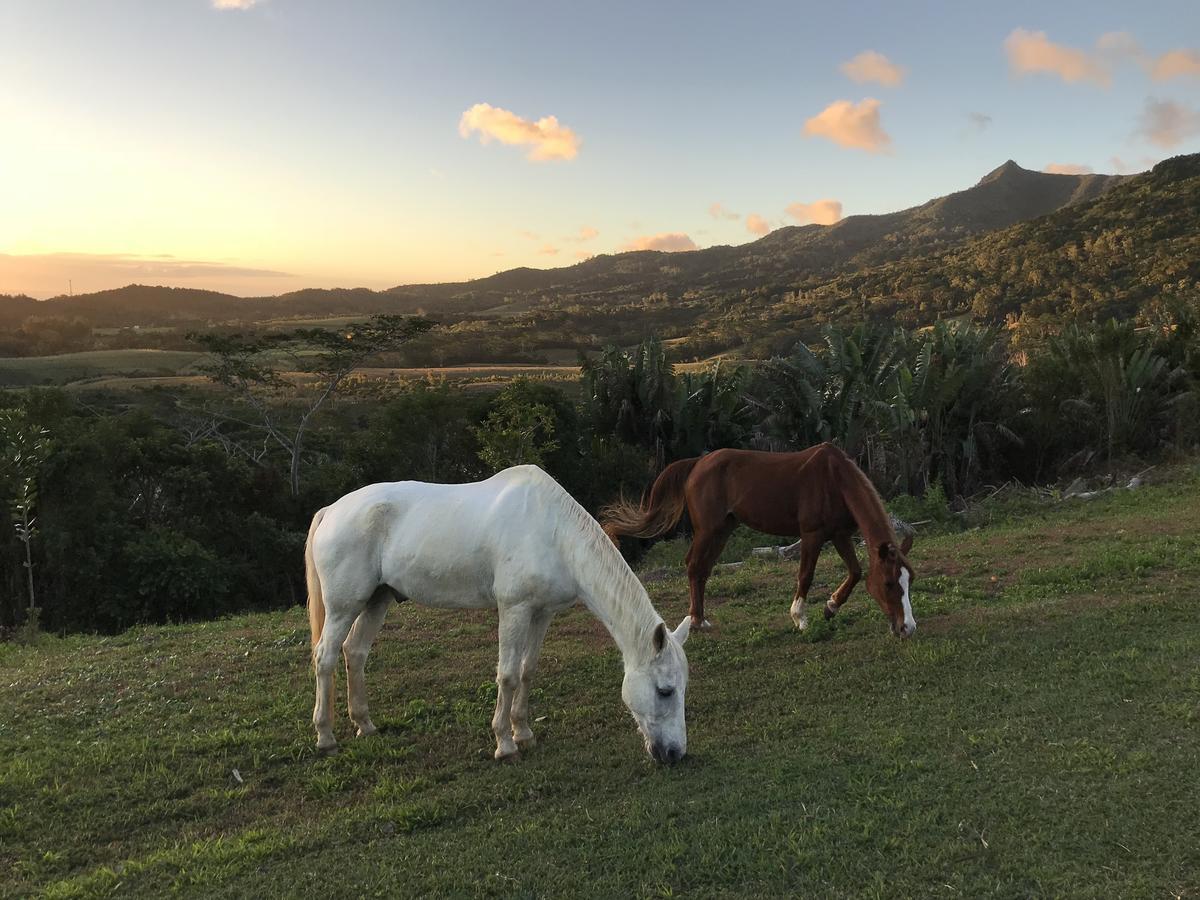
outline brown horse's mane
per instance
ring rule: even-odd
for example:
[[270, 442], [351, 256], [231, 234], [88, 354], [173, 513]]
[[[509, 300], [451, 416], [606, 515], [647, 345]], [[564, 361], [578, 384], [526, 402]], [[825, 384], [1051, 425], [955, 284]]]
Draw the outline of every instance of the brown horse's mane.
[[842, 481], [843, 497], [863, 536], [869, 545], [877, 546], [889, 542], [895, 546], [899, 544], [888, 513], [880, 495], [874, 485], [858, 465], [841, 448], [828, 443], [828, 448], [835, 453]]

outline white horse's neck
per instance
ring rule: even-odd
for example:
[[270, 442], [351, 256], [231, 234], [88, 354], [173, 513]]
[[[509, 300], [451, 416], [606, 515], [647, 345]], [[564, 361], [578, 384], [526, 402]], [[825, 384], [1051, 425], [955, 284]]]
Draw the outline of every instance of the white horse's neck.
[[581, 600], [609, 631], [626, 661], [647, 655], [652, 645], [653, 632], [663, 620], [654, 609], [644, 588], [616, 548], [594, 519], [568, 496], [572, 507], [570, 517], [577, 527], [562, 529], [560, 549], [581, 591]]

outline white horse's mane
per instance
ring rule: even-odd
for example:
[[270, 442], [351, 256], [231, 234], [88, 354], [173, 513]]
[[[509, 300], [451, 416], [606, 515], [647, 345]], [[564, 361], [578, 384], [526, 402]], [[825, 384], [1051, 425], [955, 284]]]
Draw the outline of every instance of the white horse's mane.
[[538, 469], [538, 473], [553, 489], [549, 492], [560, 514], [554, 518], [556, 537], [568, 538], [559, 540], [560, 547], [589, 596], [583, 599], [614, 634], [645, 636], [640, 646], [649, 647], [652, 632], [662, 620], [651, 603], [647, 592], [619, 551], [594, 518], [552, 477]]

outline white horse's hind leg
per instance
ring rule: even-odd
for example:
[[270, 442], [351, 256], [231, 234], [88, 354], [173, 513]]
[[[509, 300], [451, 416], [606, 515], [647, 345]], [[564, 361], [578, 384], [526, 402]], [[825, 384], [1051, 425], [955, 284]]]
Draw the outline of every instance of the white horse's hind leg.
[[336, 751], [337, 743], [332, 730], [332, 713], [334, 702], [334, 675], [339, 651], [361, 609], [357, 607], [350, 611], [332, 606], [327, 596], [325, 602], [327, 615], [320, 638], [313, 653], [314, 666], [316, 677], [316, 703], [312, 720], [317, 733], [317, 750], [323, 752]]
[[499, 606], [499, 653], [497, 669], [497, 701], [492, 723], [492, 729], [497, 741], [495, 759], [500, 760], [515, 756], [519, 751], [512, 737], [513, 725], [511, 715], [514, 695], [520, 683], [520, 668], [530, 630], [531, 615], [528, 609], [522, 606], [509, 607]]
[[528, 701], [530, 685], [537, 670], [541, 650], [548, 627], [553, 617], [549, 611], [544, 610], [532, 615], [520, 672], [520, 680], [515, 692], [511, 710], [512, 736], [519, 746], [528, 747], [533, 745], [534, 737], [529, 725]]
[[364, 669], [369, 652], [383, 624], [391, 603], [390, 596], [373, 600], [357, 618], [342, 646], [347, 675], [347, 690], [349, 713], [351, 719], [357, 728], [358, 737], [372, 735], [377, 730], [370, 719], [366, 695]]

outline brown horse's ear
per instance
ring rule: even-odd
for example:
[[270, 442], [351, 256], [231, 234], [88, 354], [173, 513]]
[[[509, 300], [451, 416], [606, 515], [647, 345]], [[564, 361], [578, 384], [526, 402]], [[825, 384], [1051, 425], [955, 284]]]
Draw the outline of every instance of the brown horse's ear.
[[910, 533], [905, 535], [901, 542], [900, 549], [901, 553], [907, 555], [913, 544], [914, 538], [913, 534]]
[[664, 622], [660, 622], [655, 630], [653, 634], [653, 644], [655, 653], [661, 653], [665, 645], [667, 633], [667, 629]]

